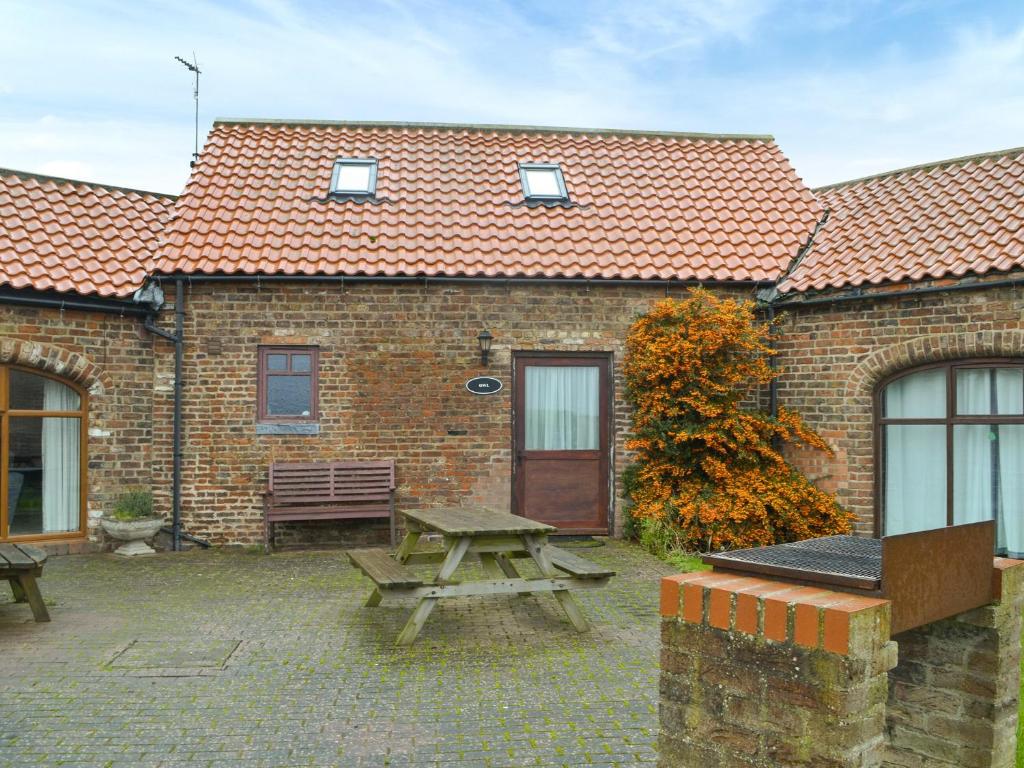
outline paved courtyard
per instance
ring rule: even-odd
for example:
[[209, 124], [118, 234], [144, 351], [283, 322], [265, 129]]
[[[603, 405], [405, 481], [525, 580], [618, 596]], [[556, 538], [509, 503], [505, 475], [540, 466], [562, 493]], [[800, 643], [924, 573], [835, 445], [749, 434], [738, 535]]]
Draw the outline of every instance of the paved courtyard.
[[111, 555], [56, 557], [47, 564], [41, 586], [54, 621], [35, 625], [27, 608], [0, 594], [0, 766], [587, 766], [630, 766], [654, 763], [657, 730], [658, 578], [673, 570], [630, 544], [612, 541], [576, 552], [619, 571], [606, 589], [578, 593], [593, 628], [588, 634], [576, 634], [551, 595], [441, 601], [413, 647], [401, 650], [392, 644], [412, 605], [361, 608], [370, 586], [339, 551], [285, 552], [267, 556], [250, 552], [196, 551], [126, 561]]

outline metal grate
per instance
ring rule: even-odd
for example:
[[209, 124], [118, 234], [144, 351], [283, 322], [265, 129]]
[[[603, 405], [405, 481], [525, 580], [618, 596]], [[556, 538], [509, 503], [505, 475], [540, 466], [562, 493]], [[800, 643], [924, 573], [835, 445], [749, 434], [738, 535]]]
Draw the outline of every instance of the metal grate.
[[842, 535], [772, 546], [740, 550], [705, 556], [704, 561], [721, 569], [787, 577], [809, 582], [877, 590], [881, 588], [881, 540]]

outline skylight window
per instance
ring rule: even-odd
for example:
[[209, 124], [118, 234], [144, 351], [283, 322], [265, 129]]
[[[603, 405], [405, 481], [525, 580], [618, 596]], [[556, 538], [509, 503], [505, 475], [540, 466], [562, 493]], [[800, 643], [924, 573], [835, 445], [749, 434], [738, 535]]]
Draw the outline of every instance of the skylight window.
[[375, 195], [377, 175], [377, 160], [370, 158], [338, 158], [336, 162], [333, 171], [331, 186], [331, 192], [335, 194], [350, 195]]
[[528, 200], [539, 200], [564, 201], [568, 200], [568, 195], [561, 169], [557, 164], [520, 163], [519, 168], [524, 194]]

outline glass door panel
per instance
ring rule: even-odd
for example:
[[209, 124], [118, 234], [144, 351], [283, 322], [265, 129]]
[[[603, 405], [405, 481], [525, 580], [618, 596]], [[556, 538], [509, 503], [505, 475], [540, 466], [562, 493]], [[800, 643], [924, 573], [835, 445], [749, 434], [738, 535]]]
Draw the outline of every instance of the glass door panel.
[[525, 450], [595, 450], [599, 449], [600, 427], [599, 367], [595, 366], [525, 366]]
[[81, 448], [80, 419], [71, 417], [30, 417], [8, 416], [8, 439], [7, 496], [9, 536], [22, 536], [79, 531], [80, 513]]

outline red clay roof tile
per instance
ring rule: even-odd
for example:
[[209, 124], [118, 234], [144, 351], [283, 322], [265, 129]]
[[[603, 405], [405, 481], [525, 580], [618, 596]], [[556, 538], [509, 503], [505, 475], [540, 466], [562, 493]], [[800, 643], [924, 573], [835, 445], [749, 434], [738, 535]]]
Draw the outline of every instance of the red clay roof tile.
[[[770, 281], [778, 278], [809, 235], [822, 210], [771, 138], [477, 126], [217, 121], [166, 232], [157, 271], [167, 273], [623, 278]], [[571, 200], [571, 206], [525, 206], [516, 162], [559, 162]], [[328, 194], [334, 160], [340, 157], [375, 157], [378, 161], [376, 200], [367, 202], [331, 198]]]
[[174, 200], [171, 196], [0, 169], [0, 284], [16, 288], [92, 294], [110, 297], [130, 295], [142, 285], [148, 271], [152, 269], [158, 236]]
[[1024, 147], [906, 169], [815, 190], [830, 215], [811, 248], [779, 286], [782, 293], [958, 276], [1024, 267]]

